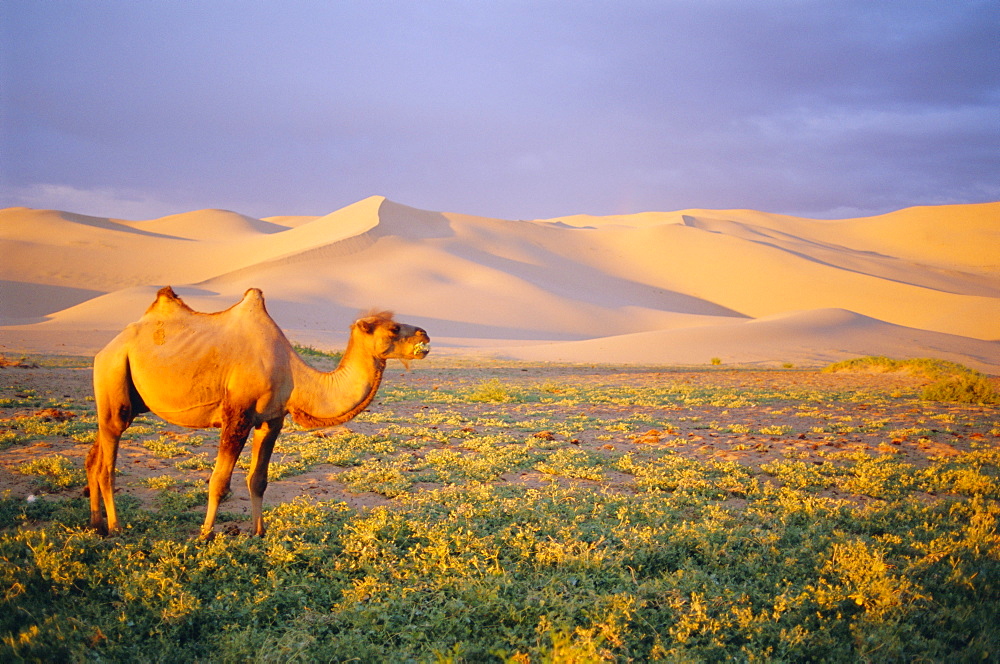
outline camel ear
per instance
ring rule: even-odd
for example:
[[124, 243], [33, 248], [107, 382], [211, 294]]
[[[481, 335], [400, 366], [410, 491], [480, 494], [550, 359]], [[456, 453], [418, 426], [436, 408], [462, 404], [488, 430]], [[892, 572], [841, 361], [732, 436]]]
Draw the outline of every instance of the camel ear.
[[372, 334], [375, 328], [375, 323], [372, 319], [368, 318], [363, 318], [356, 320], [355, 325], [359, 330], [367, 334]]

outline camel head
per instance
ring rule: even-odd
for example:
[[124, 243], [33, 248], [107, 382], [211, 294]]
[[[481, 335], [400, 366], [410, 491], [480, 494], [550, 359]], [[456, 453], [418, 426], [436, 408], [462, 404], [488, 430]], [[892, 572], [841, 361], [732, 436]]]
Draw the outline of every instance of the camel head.
[[378, 312], [359, 318], [352, 326], [352, 340], [363, 344], [374, 356], [383, 360], [400, 359], [408, 368], [410, 360], [424, 358], [430, 351], [430, 340], [425, 330], [416, 326], [395, 322], [392, 312]]

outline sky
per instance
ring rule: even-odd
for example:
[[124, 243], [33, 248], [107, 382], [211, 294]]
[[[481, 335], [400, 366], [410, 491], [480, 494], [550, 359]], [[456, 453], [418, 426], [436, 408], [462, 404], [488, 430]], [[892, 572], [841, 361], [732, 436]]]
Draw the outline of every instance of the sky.
[[311, 1], [5, 0], [0, 4], [0, 207], [26, 206], [137, 220], [205, 208], [225, 208], [255, 217], [325, 214], [374, 194], [422, 209], [513, 219], [707, 208], [745, 208], [819, 218], [864, 217], [910, 206], [1000, 201], [1000, 5], [994, 0], [754, 0], [534, 0]]

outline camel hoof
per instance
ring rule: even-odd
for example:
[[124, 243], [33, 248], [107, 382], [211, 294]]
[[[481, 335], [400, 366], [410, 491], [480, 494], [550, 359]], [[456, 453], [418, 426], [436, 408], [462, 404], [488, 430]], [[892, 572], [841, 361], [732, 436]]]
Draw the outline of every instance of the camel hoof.
[[99, 536], [107, 538], [119, 534], [120, 530], [118, 526], [111, 527], [103, 520], [99, 521], [91, 521], [90, 526]]

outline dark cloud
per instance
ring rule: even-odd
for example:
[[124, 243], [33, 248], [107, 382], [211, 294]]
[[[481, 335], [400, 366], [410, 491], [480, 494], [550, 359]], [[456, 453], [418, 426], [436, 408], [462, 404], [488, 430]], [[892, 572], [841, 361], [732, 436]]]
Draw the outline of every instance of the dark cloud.
[[376, 192], [414, 206], [515, 218], [697, 207], [744, 207], [818, 216], [885, 211], [907, 205], [1000, 199], [1000, 59], [995, 44], [1000, 18], [991, 2], [601, 2], [253, 3], [97, 2], [39, 3], [17, 0], [0, 5], [0, 204], [62, 205], [62, 200], [156, 215], [201, 207], [226, 207], [254, 215], [324, 213]]

